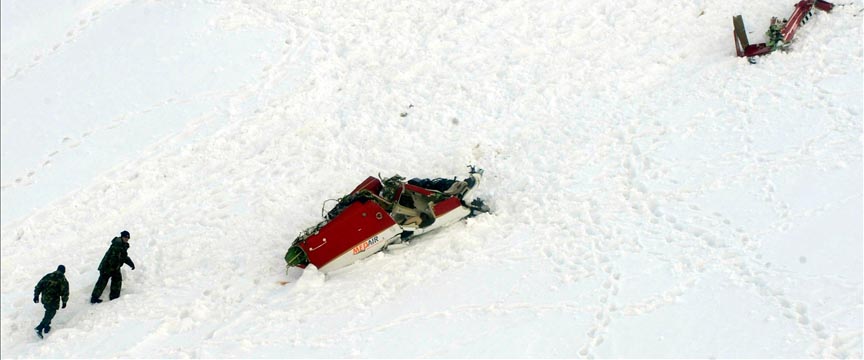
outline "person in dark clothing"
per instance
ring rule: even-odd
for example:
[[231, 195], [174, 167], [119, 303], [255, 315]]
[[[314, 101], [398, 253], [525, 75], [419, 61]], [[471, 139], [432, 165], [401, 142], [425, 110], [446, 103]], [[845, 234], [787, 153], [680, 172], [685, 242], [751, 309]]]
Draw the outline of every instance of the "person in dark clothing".
[[67, 279], [65, 277], [65, 265], [59, 265], [56, 271], [45, 275], [37, 284], [34, 290], [34, 303], [39, 303], [41, 293], [41, 301], [45, 309], [45, 313], [43, 319], [35, 329], [38, 337], [43, 338], [43, 332], [48, 333], [51, 329], [50, 324], [57, 311], [60, 307], [61, 299], [62, 301], [62, 308], [66, 307], [69, 295], [69, 287]]
[[98, 268], [100, 274], [91, 296], [90, 302], [94, 304], [103, 302], [100, 298], [109, 280], [111, 281], [109, 296], [109, 301], [119, 297], [122, 285], [122, 276], [120, 270], [123, 264], [127, 264], [134, 271], [135, 265], [128, 256], [127, 251], [130, 245], [128, 243], [130, 236], [129, 231], [122, 231], [120, 237], [113, 238], [109, 248], [103, 257]]

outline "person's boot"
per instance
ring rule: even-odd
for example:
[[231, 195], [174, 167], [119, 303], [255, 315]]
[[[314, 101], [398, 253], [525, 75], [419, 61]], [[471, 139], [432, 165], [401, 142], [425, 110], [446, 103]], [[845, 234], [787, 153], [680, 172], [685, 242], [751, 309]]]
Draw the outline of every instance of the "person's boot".
[[38, 327], [38, 325], [35, 329], [37, 335], [40, 339], [44, 338], [43, 336], [41, 327]]
[[45, 326], [43, 330], [43, 332], [47, 334], [48, 333], [49, 333], [51, 329], [50, 324], [49, 326]]
[[90, 303], [92, 304], [101, 303], [102, 301], [101, 299], [97, 298], [91, 298]]

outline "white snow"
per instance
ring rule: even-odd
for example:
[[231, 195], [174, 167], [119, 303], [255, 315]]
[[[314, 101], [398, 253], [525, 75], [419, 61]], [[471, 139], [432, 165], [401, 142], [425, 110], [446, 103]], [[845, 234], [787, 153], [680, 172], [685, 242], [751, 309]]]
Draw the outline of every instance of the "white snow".
[[[742, 13], [752, 41], [761, 41], [771, 16], [789, 16], [796, 1], [590, 1], [576, 0], [443, 2], [391, 1], [260, 1], [2, 0], [2, 233], [0, 350], [4, 358], [512, 357], [862, 358], [863, 132], [864, 89], [863, 0], [854, 0], [828, 13], [818, 12], [798, 33], [790, 51], [763, 57], [756, 66], [734, 56], [731, 16]], [[418, 238], [408, 247], [380, 254], [326, 275], [313, 268], [285, 270], [284, 253], [298, 233], [319, 220], [322, 202], [348, 192], [367, 176], [464, 177], [469, 163], [486, 169], [479, 193], [495, 211]], [[124, 229], [132, 232], [130, 255], [138, 268], [124, 268], [123, 296], [96, 306], [88, 303], [100, 260], [111, 239]], [[63, 263], [71, 286], [70, 306], [57, 312], [52, 332], [42, 341], [32, 333], [44, 310], [30, 299], [37, 280]]]

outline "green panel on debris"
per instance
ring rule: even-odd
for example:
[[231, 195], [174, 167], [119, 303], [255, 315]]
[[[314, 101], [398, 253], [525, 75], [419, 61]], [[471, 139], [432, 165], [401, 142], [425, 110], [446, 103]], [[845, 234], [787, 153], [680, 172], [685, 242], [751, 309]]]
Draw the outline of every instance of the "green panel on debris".
[[288, 266], [296, 266], [308, 262], [306, 255], [301, 248], [296, 246], [290, 247], [285, 256], [286, 261]]

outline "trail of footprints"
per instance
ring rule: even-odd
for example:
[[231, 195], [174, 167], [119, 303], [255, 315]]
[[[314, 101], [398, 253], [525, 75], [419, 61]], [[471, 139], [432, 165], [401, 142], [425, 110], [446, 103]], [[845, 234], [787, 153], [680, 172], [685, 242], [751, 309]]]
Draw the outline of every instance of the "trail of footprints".
[[608, 332], [608, 328], [611, 322], [611, 315], [619, 310], [612, 299], [618, 294], [619, 290], [618, 282], [621, 278], [621, 274], [615, 271], [609, 257], [595, 252], [595, 258], [596, 264], [602, 271], [601, 276], [606, 276], [602, 284], [602, 294], [598, 300], [599, 304], [598, 309], [594, 316], [593, 324], [591, 328], [586, 334], [588, 338], [588, 342], [580, 348], [579, 355], [583, 357], [592, 357], [592, 350], [603, 343], [605, 338], [602, 336]]
[[[146, 114], [168, 105], [191, 102], [198, 98], [178, 99], [173, 97], [142, 110], [132, 111], [119, 116], [106, 125], [85, 131], [77, 137], [67, 136], [60, 140], [61, 147], [46, 155], [44, 159], [37, 165], [31, 166], [26, 172], [7, 183], [0, 184], [0, 192], [11, 188], [31, 186], [40, 172], [51, 165], [59, 154], [79, 147], [90, 136], [94, 133], [116, 128], [139, 115]], [[235, 98], [241, 99], [261, 92], [265, 88], [273, 86], [286, 75], [286, 65], [296, 60], [297, 50], [294, 45], [298, 36], [303, 37], [294, 30], [292, 26], [267, 9], [263, 4], [260, 8], [255, 7], [248, 1], [241, 1], [251, 12], [272, 18], [278, 25], [285, 25], [290, 36], [279, 60], [274, 64], [268, 65], [263, 67], [262, 73], [257, 82], [234, 94]], [[131, 0], [114, 2], [101, 8], [90, 11], [86, 17], [80, 19], [75, 27], [67, 31], [64, 41], [52, 45], [50, 49], [34, 56], [33, 60], [26, 65], [18, 68], [6, 80], [14, 79], [40, 64], [47, 57], [56, 52], [63, 46], [72, 42], [94, 22], [100, 19], [102, 15], [108, 11], [120, 8], [132, 2]], [[198, 96], [211, 96], [220, 94], [213, 93]]]
[[[777, 274], [776, 270], [771, 269], [770, 263], [763, 264], [759, 261], [763, 256], [756, 251], [759, 247], [758, 238], [740, 227], [734, 227], [731, 220], [719, 213], [704, 214], [698, 206], [691, 204], [687, 206], [692, 218], [705, 225], [700, 226], [683, 224], [674, 217], [667, 215], [658, 207], [652, 208], [651, 214], [678, 233], [675, 241], [700, 239], [702, 245], [691, 253], [689, 261], [702, 259], [728, 273], [734, 278], [748, 284], [755, 289], [758, 295], [766, 298], [775, 305], [782, 317], [796, 323], [803, 333], [808, 334], [831, 353], [836, 355], [837, 351], [829, 350], [844, 346], [843, 341], [827, 341], [831, 336], [822, 322], [812, 320], [808, 313], [808, 307], [805, 303], [793, 300], [784, 294], [782, 289], [772, 286], [764, 275], [771, 273]], [[775, 186], [764, 176], [757, 178], [763, 182], [763, 199], [771, 204], [781, 219], [781, 223], [771, 226], [773, 230], [786, 231], [789, 226], [790, 213], [788, 204], [776, 199], [774, 195]], [[629, 306], [621, 312], [628, 314], [641, 314], [653, 309], [659, 302], [650, 299], [647, 306]], [[675, 296], [679, 296], [699, 278], [691, 277], [685, 284], [684, 288], [674, 290], [662, 296], [663, 302], [669, 303]], [[732, 247], [733, 240], [727, 243], [728, 239], [735, 239], [739, 242]], [[807, 258], [803, 257], [799, 261], [805, 262]]]
[[[42, 161], [40, 165], [36, 167], [36, 170], [28, 170], [26, 174], [15, 178], [12, 183], [9, 183], [0, 185], [0, 191], [15, 187], [20, 187], [32, 185], [35, 181], [34, 178], [40, 170], [51, 165], [55, 156], [62, 152], [60, 150], [54, 150], [53, 152], [49, 153], [44, 161]], [[71, 149], [80, 145], [81, 141], [68, 137], [64, 137], [60, 142], [65, 148]], [[82, 134], [81, 137], [83, 139], [91, 135], [89, 131]]]
[[[823, 322], [813, 319], [806, 303], [792, 299], [779, 287], [771, 285], [767, 276], [784, 276], [780, 272], [761, 260], [759, 236], [733, 224], [732, 220], [718, 212], [706, 212], [697, 205], [688, 203], [685, 196], [665, 194], [661, 199], [668, 203], [658, 202], [639, 181], [640, 174], [650, 174], [648, 167], [654, 162], [636, 146], [632, 146], [634, 129], [611, 137], [623, 142], [634, 153], [622, 156], [621, 171], [614, 177], [614, 183], [622, 185], [624, 200], [630, 204], [623, 207], [637, 218], [648, 216], [650, 224], [658, 229], [651, 234], [668, 233], [663, 239], [667, 245], [680, 248], [683, 253], [678, 258], [663, 259], [674, 265], [684, 274], [677, 284], [659, 294], [629, 304], [617, 305], [614, 299], [619, 291], [619, 281], [623, 275], [616, 271], [610, 257], [624, 249], [630, 251], [634, 249], [622, 241], [606, 251], [598, 251], [598, 241], [611, 242], [616, 234], [615, 224], [594, 220], [600, 215], [590, 208], [581, 211], [580, 222], [587, 226], [586, 234], [592, 242], [592, 249], [545, 249], [544, 255], [553, 261], [555, 272], [572, 273], [587, 267], [579, 257], [589, 253], [594, 259], [596, 271], [579, 274], [578, 279], [599, 274], [604, 277], [592, 326], [586, 334], [588, 339], [578, 352], [581, 357], [593, 358], [595, 349], [602, 344], [614, 317], [642, 315], [673, 303], [699, 282], [707, 268], [718, 269], [729, 274], [731, 280], [743, 282], [753, 288], [757, 294], [776, 306], [778, 317], [794, 322], [802, 333], [813, 339], [818, 348], [810, 355], [817, 356], [845, 357], [855, 354], [856, 345], [860, 347], [859, 337], [831, 334]], [[785, 166], [780, 156], [778, 166], [765, 166], [761, 173], [750, 174], [751, 178], [762, 184], [761, 197], [775, 212], [780, 220], [775, 224], [769, 225], [769, 232], [787, 231], [794, 219], [789, 204], [776, 198], [776, 185], [771, 182], [768, 175]], [[805, 212], [808, 216], [833, 206], [829, 204], [821, 208]], [[681, 210], [675, 215], [665, 210], [665, 206], [673, 206]], [[665, 134], [667, 130], [649, 129], [650, 134]], [[565, 250], [565, 254], [556, 254], [554, 250]], [[648, 126], [659, 128], [661, 124], [653, 123]], [[803, 256], [798, 261], [807, 262]]]
[[[226, 95], [221, 92], [210, 92], [184, 98], [180, 98], [172, 97], [143, 109], [131, 111], [118, 116], [108, 123], [91, 128], [81, 133], [78, 137], [70, 136], [66, 136], [59, 140], [60, 147], [47, 154], [44, 160], [27, 170], [26, 174], [17, 177], [11, 182], [0, 185], [0, 191], [4, 191], [11, 188], [20, 187], [25, 187], [34, 184], [36, 178], [41, 171], [52, 165], [56, 158], [60, 155], [78, 148], [86, 142], [89, 137], [98, 133], [112, 130], [138, 118], [139, 116], [144, 115], [168, 106], [191, 103], [209, 97], [223, 97]], [[215, 120], [212, 117], [204, 115], [200, 121], [199, 126], [206, 122]]]
[[106, 11], [114, 10], [123, 6], [131, 1], [116, 1], [107, 6], [89, 11], [88, 14], [80, 18], [73, 27], [67, 30], [62, 40], [53, 44], [46, 49], [41, 51], [33, 56], [30, 61], [12, 71], [12, 74], [3, 80], [6, 81], [15, 79], [40, 65], [47, 58], [60, 51], [62, 47], [72, 43], [95, 22], [99, 20]]

